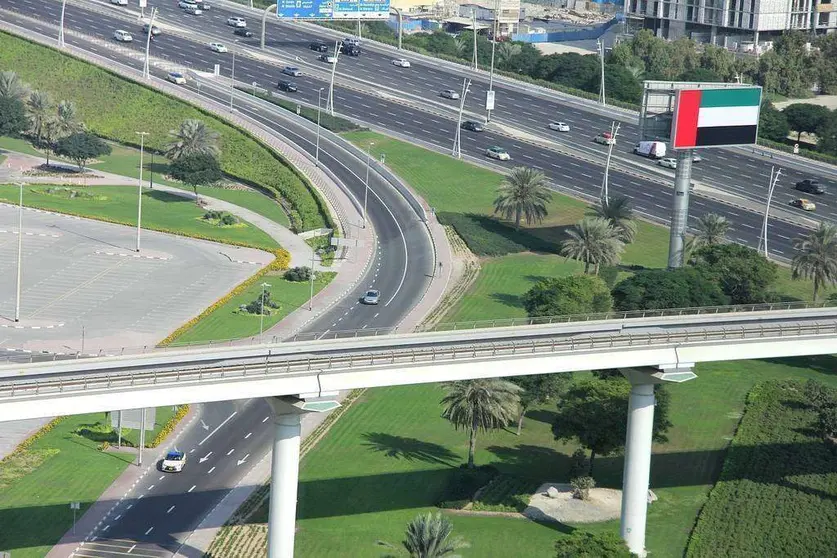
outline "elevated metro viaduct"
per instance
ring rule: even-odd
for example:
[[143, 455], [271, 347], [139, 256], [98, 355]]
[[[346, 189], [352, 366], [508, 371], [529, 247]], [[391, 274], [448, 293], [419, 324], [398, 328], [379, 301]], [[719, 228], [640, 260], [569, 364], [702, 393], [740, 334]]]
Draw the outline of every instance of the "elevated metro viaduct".
[[328, 411], [339, 404], [333, 399], [338, 391], [356, 388], [601, 369], [620, 369], [632, 384], [629, 404], [620, 531], [631, 551], [644, 556], [646, 520], [656, 383], [686, 381], [696, 377], [692, 367], [700, 362], [812, 355], [837, 353], [837, 308], [813, 308], [748, 311], [721, 309], [708, 313], [632, 319], [617, 319], [520, 327], [507, 327], [279, 343], [250, 346], [163, 351], [140, 354], [0, 366], [0, 421], [176, 404], [268, 397], [275, 412], [269, 519], [268, 551], [270, 558], [293, 557], [300, 441], [300, 417], [303, 413]]

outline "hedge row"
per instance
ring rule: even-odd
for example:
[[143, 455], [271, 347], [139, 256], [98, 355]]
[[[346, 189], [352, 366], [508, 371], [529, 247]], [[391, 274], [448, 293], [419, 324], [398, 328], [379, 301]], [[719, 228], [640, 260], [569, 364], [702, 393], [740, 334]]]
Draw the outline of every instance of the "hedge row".
[[[837, 157], [827, 154], [814, 151], [807, 149], [800, 148], [798, 155], [810, 159], [837, 165]], [[788, 153], [793, 154], [793, 147], [781, 142], [776, 142], [768, 139], [760, 138], [758, 140], [758, 144], [761, 145]]]
[[190, 407], [188, 404], [179, 406], [177, 411], [167, 423], [163, 427], [157, 435], [147, 447], [154, 448], [158, 447], [174, 430], [182, 419], [188, 414]]
[[497, 257], [513, 253], [528, 251], [553, 253], [557, 250], [555, 245], [531, 234], [525, 230], [517, 231], [494, 218], [486, 215], [457, 213], [451, 212], [437, 212], [437, 218], [441, 224], [452, 227], [473, 253], [479, 256]]
[[8, 455], [1, 460], [0, 461], [0, 467], [13, 456], [15, 456], [27, 450], [32, 444], [54, 428], [62, 421], [63, 421], [65, 417], [56, 417], [42, 427], [37, 431], [28, 437], [22, 442]]
[[232, 298], [236, 296], [248, 288], [270, 271], [283, 271], [288, 269], [290, 261], [290, 253], [282, 247], [274, 251], [275, 257], [271, 263], [238, 285], [236, 287], [198, 315], [178, 328], [158, 344], [159, 347], [164, 347], [169, 345], [204, 318], [225, 304]]
[[288, 202], [295, 214], [296, 222], [292, 221], [298, 231], [332, 226], [328, 211], [314, 188], [282, 158], [256, 138], [204, 110], [66, 54], [0, 31], [0, 70], [14, 70], [24, 82], [50, 93], [54, 99], [70, 99], [76, 104], [80, 120], [97, 135], [128, 145], [136, 145], [136, 130], [148, 131], [145, 148], [162, 152], [170, 141], [169, 132], [185, 119], [200, 119], [220, 134], [221, 164], [224, 173], [243, 182], [262, 186], [274, 191]]

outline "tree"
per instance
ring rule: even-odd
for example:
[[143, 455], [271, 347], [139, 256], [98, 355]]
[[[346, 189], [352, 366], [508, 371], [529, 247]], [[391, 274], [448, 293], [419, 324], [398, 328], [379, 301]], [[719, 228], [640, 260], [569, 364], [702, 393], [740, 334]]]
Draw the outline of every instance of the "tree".
[[827, 108], [823, 106], [806, 103], [795, 103], [784, 108], [783, 112], [787, 120], [790, 129], [797, 133], [797, 141], [800, 141], [802, 132], [811, 134], [816, 133], [824, 121], [828, 120], [831, 116], [831, 111]]
[[547, 214], [547, 204], [552, 200], [552, 192], [547, 188], [545, 175], [540, 170], [524, 167], [515, 167], [501, 184], [497, 191], [498, 195], [494, 202], [494, 212], [508, 219], [514, 218], [515, 230], [519, 230], [521, 218], [525, 218], [527, 225], [541, 222]]
[[[628, 401], [632, 385], [625, 378], [616, 376], [603, 379], [593, 378], [579, 381], [563, 394], [552, 429], [555, 440], [576, 440], [591, 452], [590, 459], [590, 475], [593, 476], [593, 465], [595, 457], [609, 455], [619, 450], [624, 446], [627, 432]], [[659, 388], [654, 391], [657, 398], [654, 415], [653, 435], [656, 442], [666, 442], [665, 432], [671, 425], [668, 418], [670, 399], [667, 390]]]
[[441, 402], [445, 407], [441, 416], [451, 421], [457, 430], [461, 428], [469, 430], [469, 445], [468, 468], [475, 468], [474, 459], [477, 433], [481, 431], [485, 432], [505, 427], [518, 416], [521, 388], [509, 381], [497, 379], [478, 379], [449, 383], [445, 386], [448, 392]]
[[729, 302], [718, 284], [699, 270], [689, 267], [668, 270], [660, 269], [642, 270], [618, 283], [612, 292], [615, 308], [622, 311], [645, 310], [725, 305]]
[[64, 137], [84, 130], [84, 125], [79, 121], [75, 105], [72, 101], [63, 100], [58, 104], [56, 130], [58, 137]]
[[696, 236], [696, 247], [717, 245], [725, 242], [725, 238], [730, 226], [729, 221], [724, 217], [713, 213], [709, 213], [698, 218], [696, 226], [698, 232]]
[[832, 33], [818, 38], [814, 44], [821, 50], [814, 64], [816, 69], [817, 79], [821, 93], [830, 95], [837, 93], [837, 38]]
[[570, 385], [572, 375], [564, 373], [530, 375], [508, 378], [511, 382], [517, 385], [523, 390], [520, 396], [520, 408], [517, 427], [517, 435], [521, 435], [522, 425], [526, 411], [533, 405], [540, 405], [557, 398]]
[[172, 130], [168, 133], [174, 140], [166, 147], [166, 155], [171, 161], [184, 156], [196, 154], [203, 154], [217, 157], [220, 152], [218, 145], [220, 134], [207, 126], [203, 121], [195, 119], [187, 119], [182, 122], [177, 130]]
[[78, 165], [80, 172], [84, 172], [87, 162], [100, 156], [110, 154], [112, 148], [100, 138], [93, 134], [86, 132], [78, 132], [58, 140], [55, 147], [55, 153], [68, 158], [74, 161]]
[[816, 303], [819, 290], [824, 285], [837, 283], [837, 226], [821, 222], [817, 230], [810, 232], [804, 237], [795, 240], [793, 248], [797, 251], [792, 260], [792, 279], [804, 278], [813, 280], [813, 299]]
[[832, 112], [827, 119], [824, 120], [816, 130], [817, 140], [816, 149], [820, 152], [833, 155], [837, 155], [837, 115]]
[[561, 244], [561, 255], [584, 262], [584, 273], [588, 274], [592, 265], [596, 275], [601, 265], [615, 265], [619, 261], [621, 253], [624, 249], [624, 244], [618, 237], [618, 233], [613, 228], [608, 221], [603, 219], [586, 217], [572, 229], [567, 231], [568, 238]]
[[679, 81], [698, 82], [707, 82], [716, 83], [724, 81], [716, 72], [710, 69], [700, 67], [702, 68], [694, 68], [683, 72], [678, 79]]
[[556, 543], [555, 547], [557, 552], [556, 558], [629, 558], [633, 556], [622, 539], [614, 533], [605, 533], [595, 534], [575, 529], [570, 535], [560, 538]]
[[2, 71], [0, 74], [0, 99], [16, 99], [22, 101], [27, 97], [30, 88], [20, 80], [16, 72], [12, 71]]
[[538, 281], [523, 297], [523, 305], [530, 317], [558, 316], [564, 315], [585, 314], [610, 311], [612, 304], [612, 300], [608, 287], [602, 279], [596, 276], [588, 275], [576, 275], [556, 278], [549, 278]]
[[694, 254], [694, 267], [708, 276], [714, 277], [732, 304], [749, 304], [765, 302], [768, 298], [770, 289], [776, 280], [778, 273], [778, 266], [765, 258], [762, 254], [751, 248], [736, 244], [706, 245]]
[[813, 67], [806, 45], [809, 41], [808, 34], [797, 31], [791, 31], [783, 34], [775, 39], [773, 48], [758, 58], [758, 80], [768, 92], [778, 93], [788, 97], [803, 97], [810, 94], [810, 89], [816, 78], [816, 73]]
[[732, 52], [725, 48], [713, 45], [703, 45], [703, 49], [700, 60], [700, 67], [708, 70], [714, 73], [723, 81], [733, 78], [735, 73], [735, 56]]
[[15, 137], [28, 130], [31, 125], [27, 116], [25, 106], [21, 100], [15, 97], [0, 97], [0, 136], [4, 136]]
[[806, 381], [803, 392], [806, 400], [815, 410], [820, 411], [825, 408], [837, 404], [837, 398], [834, 389], [827, 386], [816, 380], [810, 379]]
[[[438, 512], [435, 516], [430, 512], [426, 515], [420, 515], [416, 517], [408, 524], [404, 540], [402, 544], [411, 558], [461, 558], [453, 552], [459, 549], [468, 547], [468, 544], [458, 537], [451, 537], [452, 529], [452, 523]], [[393, 547], [390, 543], [378, 542], [384, 546]], [[394, 555], [387, 555], [388, 558]]]
[[625, 244], [629, 244], [634, 241], [636, 234], [636, 225], [632, 207], [628, 198], [621, 196], [616, 196], [606, 199], [602, 199], [599, 204], [593, 208], [594, 214], [599, 217], [608, 221], [620, 240]]
[[36, 90], [31, 92], [27, 100], [27, 107], [31, 120], [31, 132], [34, 137], [37, 146], [42, 146], [50, 121], [54, 118], [52, 114], [52, 102], [47, 92]]
[[198, 196], [197, 187], [210, 185], [219, 181], [222, 176], [220, 165], [217, 159], [212, 155], [205, 153], [193, 153], [174, 159], [169, 168], [169, 173], [174, 179], [179, 180], [193, 188], [196, 204], [199, 201]]
[[786, 140], [790, 130], [785, 114], [777, 109], [768, 101], [763, 102], [760, 110], [758, 131], [759, 137], [773, 141], [782, 142]]
[[[605, 68], [605, 76], [606, 92], [608, 97], [626, 102], [637, 103], [641, 102], [642, 96], [642, 86], [636, 74], [627, 67], [611, 64], [607, 64]], [[583, 89], [593, 92], [598, 92], [600, 85], [600, 77], [596, 77]]]

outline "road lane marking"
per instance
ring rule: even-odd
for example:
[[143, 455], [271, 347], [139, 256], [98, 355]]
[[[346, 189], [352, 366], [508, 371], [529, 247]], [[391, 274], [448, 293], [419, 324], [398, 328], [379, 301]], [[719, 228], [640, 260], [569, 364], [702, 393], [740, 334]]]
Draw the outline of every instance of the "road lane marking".
[[172, 512], [171, 511], [175, 508], [175, 505], [172, 505], [167, 511], [166, 513], [168, 514]]
[[208, 439], [213, 435], [222, 427], [238, 413], [235, 411], [220, 424], [202, 440], [198, 445], [201, 445]]
[[127, 553], [129, 553], [129, 555], [136, 546], [136, 544], [135, 544], [133, 545], [128, 549]]
[[196, 487], [196, 485], [194, 485], [186, 492], [191, 493]]
[[215, 469], [216, 467], [213, 466], [207, 473], [208, 474], [212, 473]]
[[151, 534], [150, 533], [154, 528], [153, 526], [149, 528], [145, 533], [145, 535]]
[[149, 490], [149, 491], [153, 489], [155, 485], [153, 484], [149, 486], [147, 490]]
[[244, 439], [248, 439], [252, 434], [252, 432], [248, 433], [244, 438]]
[[262, 423], [266, 422], [269, 418], [269, 416], [266, 416], [262, 421]]
[[234, 448], [232, 449], [228, 452], [227, 453], [226, 455], [229, 456], [235, 451]]

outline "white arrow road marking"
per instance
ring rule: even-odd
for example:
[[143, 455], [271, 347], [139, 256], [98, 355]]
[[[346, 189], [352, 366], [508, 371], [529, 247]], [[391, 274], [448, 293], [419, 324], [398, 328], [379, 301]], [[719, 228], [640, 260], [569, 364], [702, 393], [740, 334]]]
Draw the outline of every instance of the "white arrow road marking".
[[208, 472], [208, 474], [213, 472], [214, 471], [216, 467], [213, 466]]
[[227, 453], [226, 455], [228, 456], [232, 454], [235, 451], [234, 448], [232, 449], [228, 452]]
[[150, 533], [153, 529], [155, 527], [151, 527], [145, 532], [145, 535], [151, 534]]
[[244, 438], [244, 439], [248, 439], [252, 434], [252, 432], [248, 433]]
[[172, 510], [175, 509], [175, 505], [172, 505], [167, 511], [166, 513], [168, 514], [171, 513]]
[[238, 413], [235, 411], [228, 417], [203, 439], [199, 442], [199, 446], [201, 445], [208, 439], [213, 435], [222, 427]]
[[249, 453], [248, 453], [241, 459], [237, 461], [237, 465], [239, 466], [245, 463], [248, 457], [249, 457]]
[[196, 487], [196, 485], [194, 485], [186, 492], [191, 493]]
[[200, 422], [203, 429], [208, 431], [209, 430], [209, 426], [205, 423], [203, 419], [201, 419]]
[[202, 463], [209, 459], [209, 457], [214, 453], [210, 451], [206, 456], [199, 458], [199, 462]]

